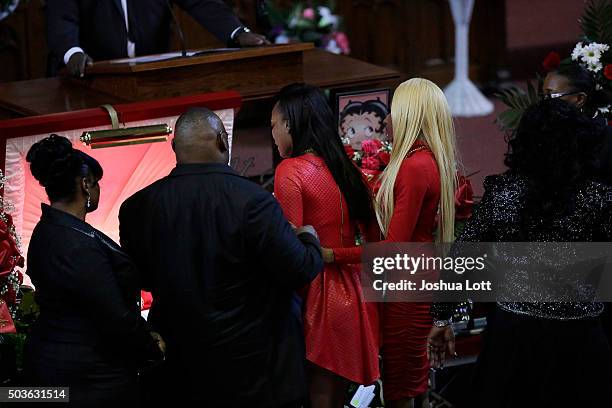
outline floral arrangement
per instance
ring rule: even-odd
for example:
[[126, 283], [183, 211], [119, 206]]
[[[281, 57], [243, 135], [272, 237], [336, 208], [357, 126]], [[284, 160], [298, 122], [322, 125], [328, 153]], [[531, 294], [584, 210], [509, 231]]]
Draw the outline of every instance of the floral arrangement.
[[[612, 51], [609, 50], [612, 43], [612, 0], [590, 0], [587, 4], [580, 22], [583, 33], [581, 41], [577, 43], [569, 57], [562, 60], [557, 52], [550, 52], [543, 61], [542, 66], [546, 72], [554, 71], [564, 64], [578, 63], [592, 74], [596, 83], [596, 91], [612, 92]], [[538, 102], [539, 98], [533, 85], [528, 82], [528, 93], [514, 86], [496, 95], [510, 108], [499, 116], [497, 120], [503, 129], [511, 130], [516, 128], [524, 110], [530, 105]], [[612, 105], [600, 106], [598, 110], [609, 122], [612, 118]], [[541, 90], [542, 78], [538, 75], [538, 89]]]
[[571, 55], [571, 59], [574, 61], [578, 61], [582, 66], [597, 75], [601, 75], [605, 76], [606, 80], [612, 80], [612, 65], [607, 63], [604, 70], [602, 59], [604, 53], [610, 49], [609, 45], [593, 42], [584, 46], [582, 42], [579, 42], [575, 47]]
[[[0, 367], [6, 368], [0, 374], [0, 383], [8, 384], [16, 379], [23, 367], [23, 353], [26, 336], [31, 326], [38, 316], [38, 307], [34, 299], [34, 293], [32, 289], [22, 285], [24, 276], [20, 270], [24, 265], [24, 260], [20, 252], [21, 244], [15, 229], [12, 218], [7, 212], [11, 210], [11, 206], [0, 195]], [[4, 188], [5, 178], [0, 170], [0, 190]]]
[[292, 9], [288, 11], [275, 8], [269, 0], [265, 3], [272, 27], [269, 37], [275, 44], [284, 44], [294, 42], [312, 42], [318, 47], [336, 54], [350, 54], [350, 44], [347, 36], [341, 29], [341, 18], [333, 12], [335, 5], [333, 1], [316, 1], [312, 0], [296, 2]]
[[[24, 260], [20, 253], [20, 243], [15, 230], [11, 216], [4, 211], [8, 209], [1, 196], [0, 198], [0, 301], [6, 304], [11, 319], [15, 318], [17, 311], [17, 300], [20, 288], [23, 281], [23, 276], [18, 267], [24, 267]], [[0, 170], [0, 190], [4, 187], [5, 178]], [[2, 305], [0, 305], [0, 318], [8, 319], [2, 316]], [[7, 326], [8, 322], [12, 325], [12, 321], [3, 323]], [[2, 324], [0, 324], [0, 333], [2, 330]]]
[[345, 150], [348, 156], [355, 162], [358, 167], [367, 172], [368, 177], [378, 174], [384, 170], [390, 161], [390, 156], [392, 148], [392, 143], [387, 141], [381, 141], [377, 139], [372, 139], [364, 140], [361, 144], [361, 150], [355, 150], [350, 145], [350, 140], [346, 139], [343, 141]]

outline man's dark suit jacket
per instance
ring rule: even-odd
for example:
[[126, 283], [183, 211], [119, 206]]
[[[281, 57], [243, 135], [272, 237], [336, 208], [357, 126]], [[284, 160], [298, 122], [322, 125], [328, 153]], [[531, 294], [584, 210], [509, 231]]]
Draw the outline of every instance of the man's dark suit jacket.
[[180, 385], [181, 394], [214, 406], [233, 407], [262, 407], [277, 406], [304, 397], [305, 391], [303, 338], [299, 313], [295, 306], [294, 291], [310, 282], [323, 268], [318, 240], [310, 234], [296, 236], [273, 196], [257, 185], [241, 177], [226, 164], [190, 164], [177, 166], [169, 175], [137, 193], [124, 202], [119, 213], [121, 245], [133, 258], [140, 270], [144, 287], [152, 291], [154, 300], [149, 320], [167, 342], [167, 359], [174, 378]]
[[[171, 16], [167, 0], [127, 0], [130, 33], [126, 29], [121, 0], [47, 0], [46, 7], [48, 44], [53, 62], [49, 65], [54, 69], [62, 65], [65, 53], [72, 47], [80, 47], [95, 60], [106, 60], [127, 57], [127, 44], [128, 36], [136, 45], [136, 55], [145, 55], [165, 52], [169, 50]], [[224, 43], [228, 41], [233, 30], [241, 26], [240, 22], [223, 0], [172, 0], [177, 4]]]

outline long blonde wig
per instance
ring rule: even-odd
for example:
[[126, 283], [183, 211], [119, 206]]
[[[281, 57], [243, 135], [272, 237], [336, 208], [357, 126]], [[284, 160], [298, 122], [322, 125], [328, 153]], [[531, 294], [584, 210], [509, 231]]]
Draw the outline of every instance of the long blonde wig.
[[426, 142], [433, 154], [439, 170], [441, 185], [441, 191], [436, 238], [437, 242], [451, 243], [454, 238], [455, 205], [454, 200], [457, 182], [456, 178], [455, 133], [453, 121], [447, 101], [441, 89], [431, 81], [420, 78], [413, 78], [401, 84], [395, 91], [391, 107], [391, 115], [393, 131], [393, 147], [389, 164], [381, 176], [381, 186], [376, 198], [376, 214], [381, 229], [386, 237], [394, 208], [394, 185], [402, 163], [417, 139], [421, 138]]

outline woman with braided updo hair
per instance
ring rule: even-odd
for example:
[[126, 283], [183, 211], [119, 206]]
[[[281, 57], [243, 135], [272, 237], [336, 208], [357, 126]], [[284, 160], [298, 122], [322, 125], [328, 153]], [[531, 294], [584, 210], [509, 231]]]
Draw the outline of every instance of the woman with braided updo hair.
[[40, 314], [27, 341], [25, 357], [26, 374], [31, 386], [57, 386], [70, 387], [70, 406], [104, 407], [109, 406], [124, 406], [137, 400], [136, 384], [137, 367], [144, 362], [162, 360], [165, 346], [159, 335], [149, 330], [138, 306], [139, 292], [135, 267], [117, 244], [85, 221], [86, 214], [97, 209], [100, 195], [99, 181], [104, 172], [95, 158], [73, 148], [69, 140], [61, 136], [52, 135], [33, 145], [26, 157], [33, 175], [46, 190], [51, 205], [42, 204], [42, 215], [33, 232], [28, 251], [28, 273], [36, 287], [36, 300], [40, 307]]

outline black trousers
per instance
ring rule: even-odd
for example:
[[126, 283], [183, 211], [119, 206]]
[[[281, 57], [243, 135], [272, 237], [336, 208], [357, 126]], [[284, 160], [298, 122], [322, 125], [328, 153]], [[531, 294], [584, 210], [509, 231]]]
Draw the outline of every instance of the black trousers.
[[[208, 384], [202, 383], [195, 391], [193, 386], [188, 386], [185, 378], [180, 375], [181, 370], [170, 367], [165, 364], [140, 372], [139, 381], [140, 407], [161, 406], [196, 406], [206, 408], [243, 408], [247, 407], [260, 408], [301, 408], [305, 405], [301, 399], [279, 405], [269, 405], [262, 401], [242, 403], [235, 402], [233, 403], [227, 402], [236, 395], [220, 395]], [[235, 392], [241, 392], [238, 388]]]

